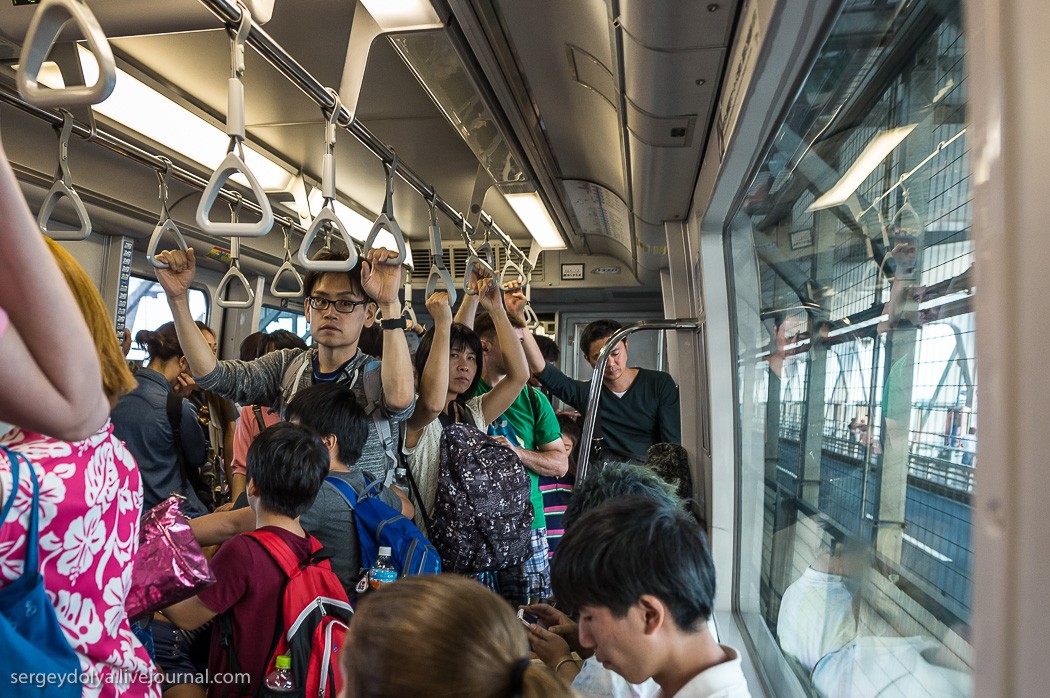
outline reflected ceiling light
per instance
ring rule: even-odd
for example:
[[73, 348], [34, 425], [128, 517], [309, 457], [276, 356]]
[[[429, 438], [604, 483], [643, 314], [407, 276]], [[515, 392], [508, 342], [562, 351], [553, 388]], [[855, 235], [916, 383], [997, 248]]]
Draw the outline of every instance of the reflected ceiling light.
[[541, 249], [565, 249], [566, 245], [555, 224], [538, 193], [528, 192], [526, 193], [504, 194], [505, 198]]
[[845, 203], [865, 180], [894, 149], [916, 128], [917, 123], [906, 126], [882, 131], [872, 139], [838, 182], [809, 206], [807, 212], [830, 208]]
[[[347, 228], [347, 232], [353, 239], [363, 243], [367, 238], [374, 223], [373, 219], [368, 218], [345, 204], [335, 200], [333, 204], [336, 215]], [[308, 200], [311, 217], [316, 215], [320, 210], [323, 203], [323, 195], [319, 188], [314, 187], [309, 191]], [[376, 235], [375, 246], [394, 250], [398, 248], [392, 236], [388, 231], [384, 230]], [[407, 262], [409, 266], [413, 265], [412, 251], [406, 239], [406, 248]]]
[[[118, 67], [115, 88], [108, 99], [92, 107], [94, 111], [151, 140], [211, 170], [216, 169], [225, 157], [229, 138], [224, 130], [213, 125], [184, 107], [158, 92]], [[287, 189], [294, 173], [245, 144], [245, 163], [258, 179], [263, 189], [269, 191], [281, 191]], [[61, 72], [57, 63], [45, 62], [40, 72], [40, 83], [54, 89], [65, 87]], [[82, 70], [87, 84], [93, 84], [98, 75], [98, 67], [93, 54], [82, 46], [78, 46]], [[248, 187], [248, 181], [239, 173], [229, 179]]]
[[361, 3], [372, 16], [383, 32], [416, 30], [440, 28], [444, 26], [428, 0], [361, 0]]

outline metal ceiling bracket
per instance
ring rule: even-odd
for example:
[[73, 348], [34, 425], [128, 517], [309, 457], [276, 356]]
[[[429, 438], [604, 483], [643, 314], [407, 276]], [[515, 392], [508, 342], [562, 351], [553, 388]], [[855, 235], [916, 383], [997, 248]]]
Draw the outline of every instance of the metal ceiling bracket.
[[[116, 74], [115, 60], [109, 43], [97, 20], [85, 3], [78, 0], [43, 0], [31, 20], [19, 60], [19, 68], [17, 72], [17, 86], [20, 94], [30, 103], [39, 107], [66, 107], [96, 104], [108, 98], [115, 86]], [[41, 69], [61, 31], [71, 19], [82, 34], [99, 67], [99, 75], [95, 84], [54, 89], [43, 87], [38, 82]]]

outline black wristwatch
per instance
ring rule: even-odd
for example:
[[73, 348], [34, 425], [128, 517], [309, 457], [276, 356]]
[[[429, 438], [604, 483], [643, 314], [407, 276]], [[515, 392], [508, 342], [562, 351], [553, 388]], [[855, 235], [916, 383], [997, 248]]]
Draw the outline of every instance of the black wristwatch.
[[400, 315], [400, 317], [387, 319], [386, 317], [380, 321], [380, 326], [382, 330], [406, 330], [408, 326], [407, 319]]

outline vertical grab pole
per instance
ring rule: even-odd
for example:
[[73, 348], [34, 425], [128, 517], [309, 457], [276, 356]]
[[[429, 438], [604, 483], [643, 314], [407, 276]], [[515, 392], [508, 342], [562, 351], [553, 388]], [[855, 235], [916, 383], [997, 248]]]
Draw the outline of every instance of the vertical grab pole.
[[592, 453], [592, 445], [602, 387], [602, 382], [609, 355], [619, 343], [635, 332], [649, 330], [700, 331], [705, 323], [704, 317], [699, 318], [669, 319], [639, 322], [620, 329], [610, 337], [599, 353], [593, 370], [584, 423], [582, 428], [581, 441], [584, 446], [580, 451], [576, 479], [577, 483], [585, 482]]

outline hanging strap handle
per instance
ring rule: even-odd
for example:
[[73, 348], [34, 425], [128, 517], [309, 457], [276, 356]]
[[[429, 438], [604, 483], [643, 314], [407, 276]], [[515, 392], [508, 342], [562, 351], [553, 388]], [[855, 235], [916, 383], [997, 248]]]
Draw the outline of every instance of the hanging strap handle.
[[[72, 114], [65, 110], [61, 110], [63, 119], [62, 126], [56, 129], [58, 136], [58, 167], [54, 184], [47, 194], [38, 214], [37, 222], [42, 232], [55, 240], [66, 241], [86, 240], [92, 231], [90, 217], [82, 200], [73, 188], [72, 176], [68, 163], [68, 144], [75, 121]], [[63, 196], [67, 197], [75, 210], [79, 223], [79, 228], [72, 231], [54, 230], [47, 228], [59, 200]]]
[[[241, 18], [236, 35], [231, 45], [231, 76], [228, 82], [228, 93], [227, 132], [230, 138], [226, 156], [213, 174], [204, 190], [196, 214], [196, 222], [201, 231], [209, 234], [235, 237], [261, 237], [268, 233], [274, 222], [271, 204], [258, 180], [245, 163], [243, 145], [245, 137], [244, 88], [241, 79], [245, 71], [244, 46], [252, 26], [251, 14], [246, 7], [240, 4]], [[236, 173], [242, 173], [247, 180], [253, 196], [261, 210], [261, 218], [257, 223], [215, 222], [210, 220], [211, 211], [227, 180]]]
[[[116, 75], [115, 59], [108, 41], [97, 20], [85, 3], [78, 0], [43, 0], [32, 19], [21, 52], [17, 74], [17, 88], [22, 97], [32, 105], [43, 108], [82, 106], [100, 103], [109, 97], [115, 85]], [[54, 89], [43, 87], [39, 84], [40, 71], [60, 32], [71, 19], [86, 40], [88, 48], [93, 55], [98, 66], [99, 73], [95, 84]]]
[[[326, 150], [323, 156], [322, 173], [322, 186], [323, 204], [303, 239], [297, 257], [298, 261], [305, 269], [324, 272], [344, 272], [352, 269], [358, 264], [358, 254], [355, 242], [344, 224], [339, 218], [334, 209], [334, 201], [336, 197], [336, 176], [335, 149], [337, 120], [342, 107], [340, 97], [334, 89], [326, 88], [334, 101], [332, 111], [327, 118], [325, 134]], [[337, 260], [317, 261], [308, 258], [308, 251], [314, 240], [323, 230], [326, 235], [325, 249], [330, 248], [331, 234], [333, 230], [340, 235], [348, 251], [347, 260]]]
[[417, 320], [412, 303], [412, 291], [411, 274], [406, 275], [405, 292], [405, 298], [402, 313], [402, 317], [407, 318], [413, 327], [417, 324]]
[[[303, 278], [292, 264], [292, 257], [290, 249], [290, 223], [284, 222], [282, 226], [284, 251], [284, 263], [277, 269], [270, 286], [270, 294], [279, 298], [297, 298], [303, 295], [305, 290]], [[278, 286], [280, 278], [289, 273], [296, 284], [297, 288], [292, 291], [281, 291]]]
[[402, 232], [394, 217], [393, 206], [393, 192], [396, 172], [398, 165], [398, 159], [395, 153], [390, 163], [383, 163], [386, 170], [386, 189], [383, 210], [376, 219], [369, 233], [363, 246], [364, 253], [372, 249], [377, 236], [381, 231], [386, 230], [391, 234], [397, 247], [398, 257], [386, 259], [385, 264], [389, 266], [405, 265], [407, 261], [405, 242]]
[[152, 234], [147, 249], [146, 258], [149, 263], [156, 268], [168, 268], [168, 264], [158, 261], [155, 257], [160, 242], [166, 232], [171, 232], [174, 236], [175, 243], [181, 251], [186, 252], [188, 248], [187, 242], [171, 216], [169, 208], [169, 191], [172, 163], [168, 158], [162, 157], [160, 159], [164, 166], [163, 170], [157, 172], [159, 184], [159, 195], [161, 202], [161, 209], [159, 221]]
[[506, 279], [507, 271], [517, 271], [523, 290], [529, 285], [529, 280], [522, 266], [514, 261], [511, 257], [510, 251], [507, 249], [507, 260], [500, 273], [499, 282], [502, 290], [509, 290], [507, 284], [514, 279]]
[[[239, 257], [240, 242], [238, 237], [232, 237], [230, 254], [231, 260], [229, 269], [220, 282], [216, 290], [216, 303], [219, 307], [226, 308], [243, 309], [252, 307], [255, 300], [255, 293], [247, 279], [240, 270]], [[234, 280], [238, 281], [247, 292], [247, 299], [240, 301], [229, 300], [225, 299], [226, 292], [229, 286]], [[236, 225], [239, 217], [242, 200], [239, 196], [236, 205], [231, 206], [231, 212], [232, 224]]]
[[429, 231], [431, 258], [431, 268], [425, 289], [425, 298], [429, 298], [436, 290], [439, 282], [443, 285], [449, 297], [449, 305], [454, 307], [458, 297], [456, 286], [453, 278], [445, 264], [442, 253], [441, 234], [438, 217], [435, 192], [429, 203], [430, 220]]

